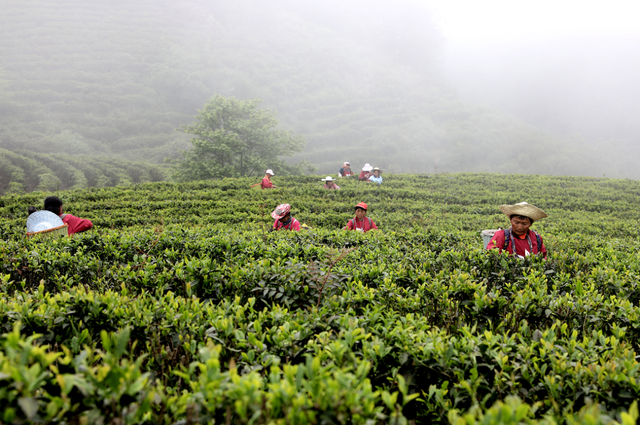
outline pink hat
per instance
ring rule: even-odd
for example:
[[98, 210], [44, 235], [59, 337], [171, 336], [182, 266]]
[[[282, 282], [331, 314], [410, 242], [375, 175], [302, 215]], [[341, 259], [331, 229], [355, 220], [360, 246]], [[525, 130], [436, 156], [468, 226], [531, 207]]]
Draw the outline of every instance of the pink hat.
[[276, 207], [276, 208], [271, 214], [272, 217], [277, 220], [281, 219], [289, 213], [292, 207], [288, 204], [281, 204]]

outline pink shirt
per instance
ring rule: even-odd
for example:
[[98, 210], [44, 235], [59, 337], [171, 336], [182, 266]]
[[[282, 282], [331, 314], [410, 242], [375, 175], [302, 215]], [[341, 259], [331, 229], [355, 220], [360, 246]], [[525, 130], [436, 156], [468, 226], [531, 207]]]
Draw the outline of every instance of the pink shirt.
[[300, 231], [301, 229], [300, 224], [297, 219], [293, 218], [292, 217], [288, 225], [284, 226], [280, 221], [281, 220], [275, 220], [273, 227], [274, 230], [283, 230]]
[[376, 230], [378, 229], [375, 223], [369, 217], [364, 217], [363, 220], [358, 220], [355, 218], [349, 220], [345, 229], [352, 230], [356, 230], [366, 232], [370, 230]]
[[273, 188], [273, 184], [268, 177], [265, 176], [262, 181], [261, 184], [262, 189], [269, 188]]
[[369, 177], [373, 175], [371, 172], [363, 171], [362, 170], [359, 176], [359, 180], [362, 181], [368, 181]]

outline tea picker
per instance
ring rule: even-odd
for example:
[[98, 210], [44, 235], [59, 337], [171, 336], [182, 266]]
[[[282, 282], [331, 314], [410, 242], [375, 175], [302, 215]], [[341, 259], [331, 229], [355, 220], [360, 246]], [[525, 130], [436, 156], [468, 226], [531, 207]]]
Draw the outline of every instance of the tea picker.
[[[81, 218], [68, 214], [63, 213], [63, 203], [61, 199], [55, 196], [50, 196], [45, 199], [44, 204], [44, 209], [57, 215], [66, 224], [68, 224], [68, 234], [71, 235], [75, 233], [83, 232], [92, 228], [93, 224], [90, 220]], [[30, 217], [36, 214], [34, 212]]]
[[273, 171], [271, 169], [267, 169], [265, 173], [265, 175], [261, 182], [250, 186], [252, 188], [256, 186], [260, 185], [262, 189], [273, 188], [277, 187], [271, 182], [271, 176], [275, 175]]
[[324, 179], [321, 179], [321, 181], [325, 182], [324, 186], [322, 187], [325, 189], [340, 190], [340, 187], [334, 182], [337, 181], [330, 176], [328, 176]]
[[383, 179], [380, 175], [381, 171], [380, 168], [376, 167], [374, 167], [373, 170], [373, 175], [369, 176], [369, 181], [374, 182], [382, 185]]
[[282, 204], [277, 206], [275, 210], [270, 215], [276, 220], [273, 225], [272, 230], [281, 230], [300, 231], [301, 227], [299, 221], [291, 216], [290, 212], [292, 207], [288, 204]]
[[508, 229], [488, 230], [484, 230], [480, 233], [485, 241], [485, 249], [498, 249], [499, 252], [506, 251], [510, 254], [522, 258], [531, 255], [537, 255], [542, 254], [546, 259], [547, 253], [541, 236], [536, 232], [530, 229], [533, 223], [548, 216], [544, 211], [532, 205], [525, 202], [521, 202], [513, 205], [502, 205], [498, 208], [508, 217], [511, 225]]
[[370, 217], [366, 217], [368, 207], [366, 203], [360, 201], [355, 207], [355, 217], [349, 220], [347, 224], [342, 230], [353, 230], [361, 232], [366, 232], [372, 230], [378, 230], [376, 225]]

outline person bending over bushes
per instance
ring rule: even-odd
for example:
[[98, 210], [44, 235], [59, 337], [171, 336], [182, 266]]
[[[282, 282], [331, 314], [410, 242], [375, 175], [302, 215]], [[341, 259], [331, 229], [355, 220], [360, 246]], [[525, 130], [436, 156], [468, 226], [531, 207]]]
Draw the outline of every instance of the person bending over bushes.
[[44, 204], [44, 209], [58, 215], [64, 223], [68, 224], [68, 234], [71, 235], [75, 233], [83, 232], [92, 228], [94, 224], [89, 220], [76, 217], [70, 214], [63, 214], [63, 203], [61, 199], [54, 196], [50, 196], [45, 199]]
[[275, 210], [270, 214], [275, 220], [272, 230], [281, 230], [300, 231], [301, 227], [299, 221], [291, 216], [290, 211], [292, 207], [288, 204], [282, 204], [277, 206]]

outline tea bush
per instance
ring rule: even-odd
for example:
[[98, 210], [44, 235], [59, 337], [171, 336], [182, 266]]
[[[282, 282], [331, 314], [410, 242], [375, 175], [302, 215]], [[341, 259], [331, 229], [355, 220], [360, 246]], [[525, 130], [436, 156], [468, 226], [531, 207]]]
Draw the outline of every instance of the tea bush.
[[[231, 179], [175, 185], [164, 183], [60, 193], [70, 213], [94, 220], [95, 230], [55, 241], [23, 237], [26, 206], [41, 203], [44, 193], [0, 197], [0, 266], [0, 325], [3, 329], [0, 376], [0, 403], [4, 423], [44, 422], [139, 423], [445, 423], [635, 423], [639, 396], [640, 287], [637, 182], [581, 178], [466, 174], [386, 176], [383, 186], [342, 180], [340, 192], [323, 191], [318, 177], [282, 178], [272, 192], [249, 189], [250, 179]], [[509, 224], [496, 206], [526, 200], [546, 210], [551, 217], [533, 225], [543, 236], [549, 257], [518, 260], [482, 248], [479, 231]], [[267, 232], [273, 222], [268, 213], [281, 202], [290, 202], [295, 217], [313, 228], [300, 232]], [[382, 230], [364, 234], [341, 230], [359, 200], [369, 203], [369, 214]]]

